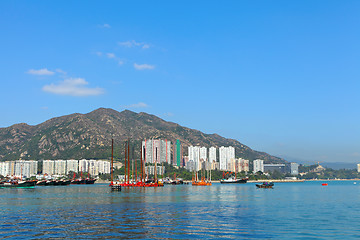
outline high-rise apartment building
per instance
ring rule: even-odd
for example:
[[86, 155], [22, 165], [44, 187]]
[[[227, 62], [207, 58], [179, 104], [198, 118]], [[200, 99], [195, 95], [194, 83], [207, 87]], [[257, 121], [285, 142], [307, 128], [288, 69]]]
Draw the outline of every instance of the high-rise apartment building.
[[198, 171], [201, 169], [200, 158], [200, 147], [196, 146], [189, 146], [188, 149], [188, 153], [189, 161], [193, 161], [195, 166], [195, 170]]
[[107, 161], [98, 161], [98, 168], [99, 174], [107, 174], [111, 173], [110, 168], [111, 170], [111, 163]]
[[10, 176], [11, 175], [10, 172], [10, 162], [0, 162], [0, 175], [6, 177], [6, 176]]
[[89, 160], [83, 159], [81, 160], [79, 160], [79, 172], [88, 172], [89, 168]]
[[54, 174], [57, 175], [65, 175], [66, 173], [66, 161], [64, 160], [56, 160], [54, 166]]
[[176, 142], [176, 155], [174, 154], [176, 157], [176, 164], [179, 168], [182, 164], [181, 163], [181, 154], [182, 156], [181, 148], [181, 144], [179, 139], [177, 139]]
[[241, 171], [248, 172], [249, 172], [249, 160], [244, 160], [246, 159], [239, 158], [238, 161], [238, 172], [243, 172]]
[[94, 160], [89, 160], [88, 171], [88, 172], [91, 176], [95, 176], [99, 175], [99, 166], [98, 161]]
[[207, 153], [207, 148], [205, 147], [200, 147], [199, 151], [200, 155], [200, 160], [202, 161], [206, 161], [208, 160]]
[[264, 161], [260, 159], [257, 159], [253, 161], [253, 172], [255, 173], [260, 172], [258, 171], [264, 172]]
[[294, 162], [290, 163], [290, 174], [293, 175], [297, 175], [299, 174], [298, 167], [299, 169], [299, 164]]
[[217, 161], [216, 148], [214, 147], [210, 147], [209, 150], [209, 161], [212, 163]]
[[[155, 166], [146, 166], [145, 169], [145, 174], [150, 175], [154, 175], [155, 173]], [[156, 170], [157, 174], [158, 177], [163, 176], [165, 173], [165, 166], [156, 166]]]
[[27, 177], [35, 176], [37, 173], [38, 162], [37, 161], [29, 160], [18, 160], [14, 161], [10, 161], [2, 162], [0, 164], [0, 175], [5, 176]]
[[43, 163], [43, 169], [42, 173], [45, 174], [50, 175], [54, 175], [55, 162], [52, 160], [44, 160]]
[[220, 170], [230, 170], [229, 167], [230, 161], [231, 159], [235, 159], [235, 148], [231, 146], [227, 147], [222, 146], [219, 150]]
[[146, 140], [142, 142], [143, 155], [143, 159], [144, 159], [146, 163], [155, 163], [155, 161], [158, 163], [166, 162], [170, 164], [171, 164], [171, 141], [165, 140], [156, 140], [150, 139], [152, 140]]
[[66, 174], [70, 174], [68, 173], [73, 172], [77, 173], [79, 168], [78, 169], [79, 164], [78, 160], [67, 160], [66, 163]]

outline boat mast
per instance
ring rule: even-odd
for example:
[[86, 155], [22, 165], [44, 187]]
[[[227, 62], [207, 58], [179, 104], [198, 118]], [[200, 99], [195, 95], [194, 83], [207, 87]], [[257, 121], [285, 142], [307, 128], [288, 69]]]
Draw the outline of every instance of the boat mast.
[[235, 181], [237, 178], [237, 160], [235, 160]]
[[[132, 155], [132, 181], [134, 181], [134, 161], [136, 161], [134, 158], [134, 144], [131, 149]], [[135, 180], [136, 182], [136, 179]]]
[[135, 182], [137, 182], [137, 160], [135, 157]]
[[156, 152], [155, 158], [155, 162], [154, 175], [154, 182], [157, 182], [157, 148], [155, 148]]
[[125, 159], [124, 164], [125, 168], [124, 168], [125, 184], [127, 181], [127, 143], [125, 140], [125, 149], [124, 153]]
[[129, 185], [130, 171], [130, 138], [128, 138], [128, 155], [127, 153], [128, 159], [128, 183]]
[[140, 157], [141, 171], [141, 181], [142, 183], [144, 178], [143, 171], [143, 165], [142, 150], [142, 145], [141, 148], [140, 153]]
[[111, 161], [111, 185], [113, 185], [113, 142], [114, 142], [112, 138], [112, 146]]

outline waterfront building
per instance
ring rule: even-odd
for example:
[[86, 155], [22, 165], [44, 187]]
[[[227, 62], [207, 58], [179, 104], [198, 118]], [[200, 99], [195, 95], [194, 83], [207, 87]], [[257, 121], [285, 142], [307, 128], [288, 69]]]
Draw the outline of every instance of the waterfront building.
[[83, 159], [81, 160], [79, 160], [79, 172], [88, 172], [89, 168], [89, 160]]
[[154, 162], [160, 163], [165, 162], [171, 164], [171, 141], [165, 140], [159, 140], [149, 139], [151, 140], [146, 140], [142, 142], [143, 155], [143, 159], [144, 159], [146, 163], [156, 163]]
[[299, 173], [298, 169], [299, 165], [300, 164], [296, 163], [293, 162], [289, 164], [289, 171], [290, 169], [289, 173], [292, 175], [298, 175]]
[[[156, 166], [157, 177], [159, 178], [160, 177], [164, 176], [165, 172], [165, 166]], [[155, 173], [155, 166], [146, 166], [145, 169], [145, 174], [150, 175], [154, 175]]]
[[[98, 161], [98, 168], [99, 174], [110, 174], [111, 172], [111, 163], [107, 161]], [[122, 164], [121, 162], [120, 164]], [[115, 168], [115, 165], [114, 166]]]
[[45, 174], [50, 175], [54, 175], [54, 171], [55, 163], [53, 160], [44, 160], [43, 163], [43, 168], [42, 173]]
[[231, 146], [227, 147], [222, 146], [219, 150], [220, 170], [224, 170], [224, 171], [228, 170], [229, 164], [231, 164], [230, 160], [233, 159], [235, 159], [235, 148]]
[[200, 147], [199, 152], [200, 156], [200, 160], [207, 162], [206, 161], [208, 160], [207, 155], [207, 148], [205, 147]]
[[208, 161], [202, 161], [201, 163], [202, 167], [201, 168], [205, 170], [211, 170], [211, 166], [212, 167], [210, 162]]
[[189, 146], [188, 149], [188, 153], [189, 161], [193, 161], [195, 165], [195, 170], [198, 171], [201, 169], [200, 158], [200, 147], [198, 146]]
[[227, 165], [226, 170], [233, 172], [237, 171], [236, 167], [237, 163], [237, 160], [233, 158], [231, 160], [230, 158], [227, 162]]
[[217, 162], [217, 155], [216, 151], [217, 152], [215, 147], [210, 147], [209, 150], [209, 160], [212, 164], [212, 162]]
[[176, 141], [176, 165], [179, 167], [184, 166], [181, 163], [182, 156], [181, 145], [180, 141], [178, 138]]
[[70, 174], [68, 173], [73, 172], [77, 173], [79, 168], [78, 169], [79, 164], [78, 160], [73, 160], [73, 159], [71, 160], [67, 160], [66, 163], [66, 174]]
[[88, 173], [92, 176], [98, 176], [99, 174], [99, 162], [95, 160], [89, 160], [88, 167]]
[[195, 160], [194, 162], [194, 160], [190, 160], [188, 161], [187, 162], [185, 167], [188, 171], [192, 172], [196, 170]]
[[241, 173], [241, 171], [248, 172], [250, 171], [249, 166], [249, 160], [239, 158], [241, 159], [239, 159], [240, 161], [240, 167], [239, 169]]
[[21, 177], [23, 176], [24, 164], [25, 161], [23, 160], [16, 160], [15, 163], [15, 176], [17, 177]]
[[272, 172], [276, 171], [280, 173], [286, 173], [285, 166], [285, 164], [263, 164], [264, 172], [269, 172], [274, 173]]
[[10, 171], [10, 162], [8, 161], [4, 162], [0, 162], [0, 175], [5, 176], [3, 177], [10, 176], [12, 175]]
[[184, 156], [182, 160], [183, 161], [183, 165], [182, 163], [183, 167], [186, 167], [188, 160], [189, 162], [189, 157], [188, 156]]
[[37, 161], [31, 160], [18, 160], [14, 161], [10, 161], [2, 162], [0, 164], [0, 175], [5, 176], [9, 176], [24, 177], [29, 178], [27, 177], [35, 176], [37, 173], [37, 165], [38, 167]]
[[54, 175], [65, 175], [66, 173], [66, 161], [64, 160], [56, 160], [54, 164]]
[[213, 161], [211, 163], [211, 170], [219, 170], [220, 169], [219, 162]]
[[357, 171], [360, 172], [360, 164], [357, 164]]
[[253, 161], [253, 173], [255, 173], [259, 172], [259, 171], [264, 173], [264, 163], [263, 163], [264, 161], [260, 159], [257, 159]]

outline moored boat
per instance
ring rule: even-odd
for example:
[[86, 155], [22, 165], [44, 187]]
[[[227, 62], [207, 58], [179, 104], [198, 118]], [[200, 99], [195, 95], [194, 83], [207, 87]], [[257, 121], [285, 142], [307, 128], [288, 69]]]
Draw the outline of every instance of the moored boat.
[[47, 181], [48, 180], [41, 180], [37, 182], [36, 185], [39, 186], [45, 186]]
[[247, 183], [248, 178], [237, 179], [233, 177], [231, 177], [229, 178], [220, 180], [220, 183], [223, 184], [235, 184], [233, 183], [243, 184]]
[[275, 183], [269, 182], [264, 182], [261, 184], [256, 184], [256, 187], [259, 188], [273, 188], [274, 184]]
[[86, 179], [79, 178], [81, 179], [75, 179], [71, 181], [71, 184], [86, 184]]
[[37, 181], [31, 180], [23, 181], [11, 180], [13, 181], [4, 182], [0, 183], [0, 188], [34, 188], [36, 184]]
[[88, 178], [86, 179], [85, 180], [85, 184], [94, 184], [96, 180], [97, 179], [90, 178], [92, 179]]

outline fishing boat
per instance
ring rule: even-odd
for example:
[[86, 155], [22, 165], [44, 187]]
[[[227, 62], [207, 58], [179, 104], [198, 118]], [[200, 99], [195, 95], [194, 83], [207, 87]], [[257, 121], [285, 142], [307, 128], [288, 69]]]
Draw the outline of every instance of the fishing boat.
[[37, 182], [36, 185], [39, 186], [45, 186], [47, 181], [48, 180], [41, 180]]
[[273, 188], [274, 184], [275, 183], [269, 182], [264, 182], [261, 184], [256, 184], [256, 187], [259, 188]]
[[88, 178], [86, 179], [85, 180], [85, 184], [94, 184], [96, 180], [97, 179], [92, 178]]
[[227, 174], [231, 174], [231, 172], [226, 172], [228, 173], [223, 172], [223, 179], [221, 180], [220, 181], [221, 184], [243, 184], [247, 183], [248, 178], [244, 178], [240, 179], [237, 178], [237, 165], [235, 165], [235, 177], [231, 176], [232, 177], [225, 178]]
[[198, 175], [196, 171], [195, 175], [192, 180], [192, 185], [195, 186], [210, 186], [212, 185], [211, 181], [209, 181], [205, 180], [205, 177], [202, 177], [200, 181], [198, 178]]
[[78, 178], [80, 179], [73, 179], [71, 182], [71, 184], [86, 184], [86, 179]]
[[36, 184], [37, 181], [35, 180], [20, 181], [16, 180], [10, 180], [12, 181], [2, 182], [0, 184], [0, 188], [34, 188]]
[[194, 186], [210, 186], [213, 184], [210, 182], [208, 182], [204, 180], [199, 180], [201, 181], [193, 181], [192, 184]]
[[233, 183], [243, 184], [247, 183], [248, 178], [237, 179], [233, 177], [231, 177], [229, 178], [220, 180], [220, 183], [223, 184], [235, 184]]
[[57, 181], [58, 184], [56, 185], [62, 185], [60, 186], [69, 185], [71, 184], [71, 180], [69, 179], [62, 179]]

